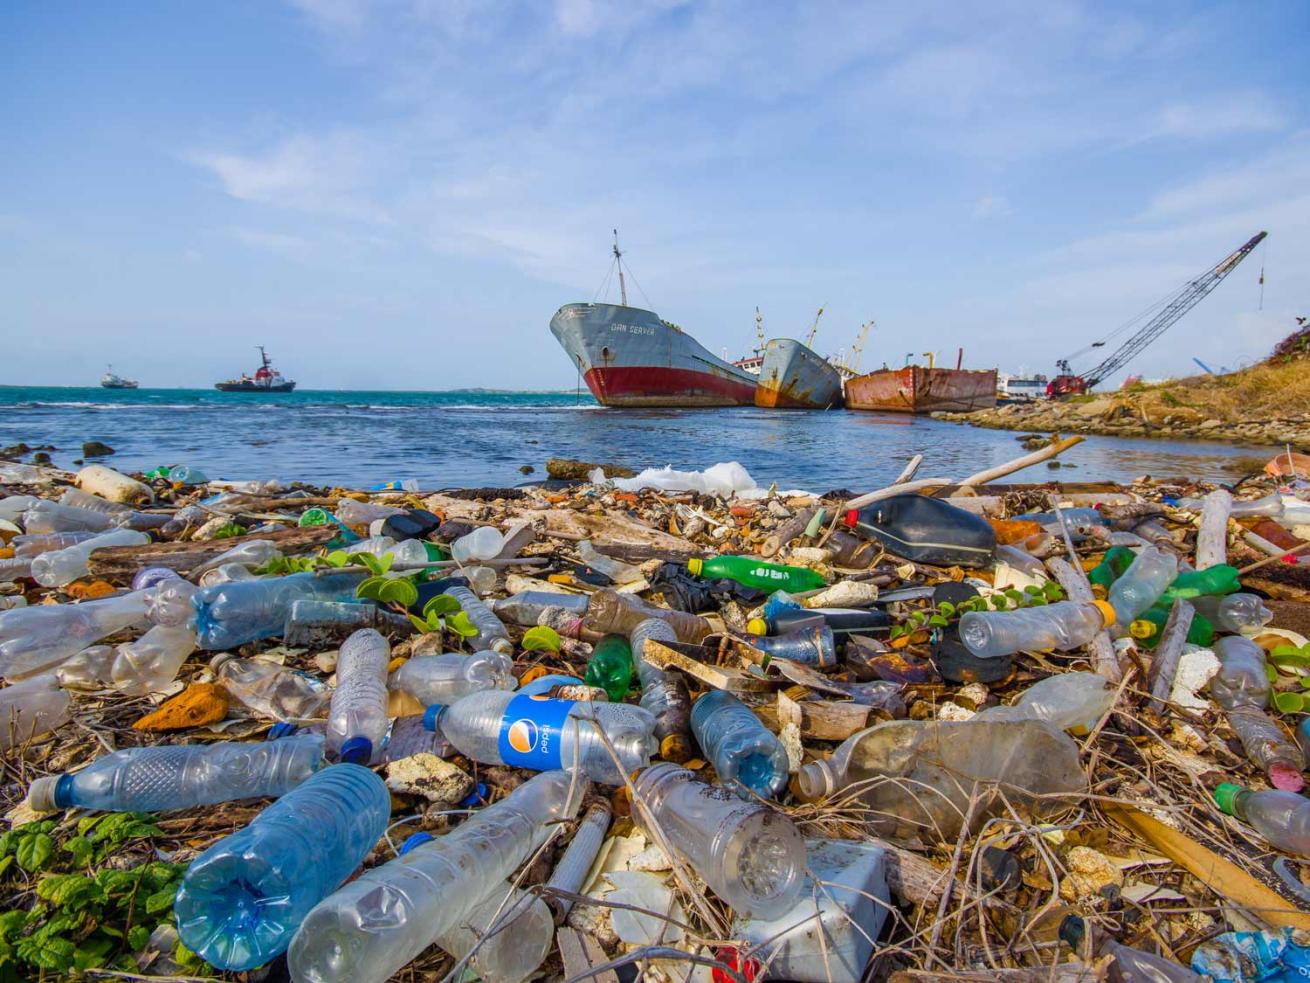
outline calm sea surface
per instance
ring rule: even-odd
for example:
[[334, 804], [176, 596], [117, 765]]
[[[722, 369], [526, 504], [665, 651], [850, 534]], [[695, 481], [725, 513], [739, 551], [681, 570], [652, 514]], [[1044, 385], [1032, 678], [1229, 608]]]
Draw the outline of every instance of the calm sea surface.
[[[228, 394], [207, 390], [0, 387], [0, 444], [55, 444], [54, 461], [64, 467], [79, 456], [83, 440], [101, 440], [118, 451], [107, 463], [128, 471], [179, 463], [198, 465], [212, 478], [274, 478], [363, 487], [394, 479], [418, 478], [424, 488], [513, 485], [528, 480], [518, 469], [531, 464], [543, 478], [546, 458], [556, 456], [624, 464], [634, 468], [669, 465], [699, 470], [720, 461], [740, 461], [758, 482], [823, 491], [833, 488], [870, 489], [895, 477], [912, 454], [924, 454], [920, 477], [961, 478], [1022, 454], [1014, 434], [892, 414], [760, 410], [753, 408], [706, 410], [618, 410], [601, 408], [587, 395], [548, 393], [303, 391], [279, 395]], [[1060, 458], [1076, 468], [1033, 467], [1009, 480], [1128, 480], [1145, 474], [1231, 480], [1261, 467], [1272, 451], [1254, 446], [1093, 436]]]

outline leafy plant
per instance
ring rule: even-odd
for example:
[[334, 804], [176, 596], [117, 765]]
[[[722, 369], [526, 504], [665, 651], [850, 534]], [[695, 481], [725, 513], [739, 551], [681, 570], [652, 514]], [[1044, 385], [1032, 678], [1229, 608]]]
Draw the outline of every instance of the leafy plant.
[[457, 600], [449, 595], [441, 594], [430, 599], [424, 606], [421, 617], [409, 616], [411, 622], [417, 630], [423, 633], [437, 633], [448, 629], [463, 638], [470, 638], [478, 635], [478, 629], [471, 622], [467, 614], [462, 611]]
[[261, 575], [286, 575], [303, 572], [308, 572], [317, 568], [319, 557], [289, 557], [279, 556], [271, 559], [253, 571]]
[[1054, 581], [1046, 581], [1042, 586], [1030, 585], [1021, 591], [1014, 587], [985, 597], [981, 595], [969, 598], [957, 604], [943, 601], [933, 607], [912, 612], [903, 624], [892, 626], [889, 635], [891, 640], [912, 635], [920, 630], [944, 628], [967, 612], [993, 610], [1000, 611], [1039, 606], [1063, 600], [1065, 595], [1061, 587]]
[[530, 629], [524, 634], [521, 646], [524, 651], [547, 651], [558, 653], [561, 649], [561, 638], [556, 630], [547, 626], [538, 626]]
[[232, 538], [244, 535], [248, 531], [246, 527], [234, 522], [229, 522], [218, 528], [213, 534], [213, 539], [219, 539]]

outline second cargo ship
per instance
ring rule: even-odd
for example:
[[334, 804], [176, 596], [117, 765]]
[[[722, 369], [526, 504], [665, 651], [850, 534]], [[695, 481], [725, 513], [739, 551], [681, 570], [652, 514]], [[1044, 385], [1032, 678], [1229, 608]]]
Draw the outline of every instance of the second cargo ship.
[[842, 406], [842, 377], [835, 366], [802, 343], [793, 339], [781, 338], [769, 340], [764, 347], [762, 364], [754, 396], [755, 405], [766, 408], [824, 409]]

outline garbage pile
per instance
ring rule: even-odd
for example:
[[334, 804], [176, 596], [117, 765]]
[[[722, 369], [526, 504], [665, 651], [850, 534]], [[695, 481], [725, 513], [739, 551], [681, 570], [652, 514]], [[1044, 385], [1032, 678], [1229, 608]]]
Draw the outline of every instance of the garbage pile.
[[147, 975], [312, 981], [600, 979], [833, 981], [1290, 979], [1310, 962], [1310, 803], [1303, 794], [1310, 715], [1310, 484], [1290, 456], [1226, 489], [1178, 478], [1114, 485], [987, 485], [914, 478], [915, 460], [893, 486], [861, 495], [760, 488], [737, 466], [519, 487], [428, 492], [402, 481], [365, 491], [210, 479], [194, 465], [129, 476], [96, 464], [77, 473], [0, 461], [0, 716], [7, 832], [0, 836], [0, 978], [68, 977], [99, 967]]

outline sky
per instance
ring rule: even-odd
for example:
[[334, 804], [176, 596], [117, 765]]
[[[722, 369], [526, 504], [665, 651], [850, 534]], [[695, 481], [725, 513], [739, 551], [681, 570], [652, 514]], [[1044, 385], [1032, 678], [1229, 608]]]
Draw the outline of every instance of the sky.
[[1130, 368], [1151, 378], [1259, 360], [1310, 306], [1310, 3], [1123, 3], [1027, 0], [843, 3], [742, 0], [227, 0], [217, 3], [10, 0], [0, 17], [0, 384], [94, 385], [107, 362], [147, 386], [205, 386], [254, 367], [258, 343], [305, 389], [573, 388], [576, 374], [547, 327], [560, 304], [603, 298], [615, 227], [630, 271], [629, 300], [683, 326], [713, 352], [739, 356], [755, 345], [755, 307], [769, 336], [804, 336], [822, 305], [817, 350], [847, 351], [864, 321], [875, 320], [862, 360], [866, 370], [932, 350], [940, 361], [1033, 373], [1107, 335], [1266, 228], [1268, 241]]

